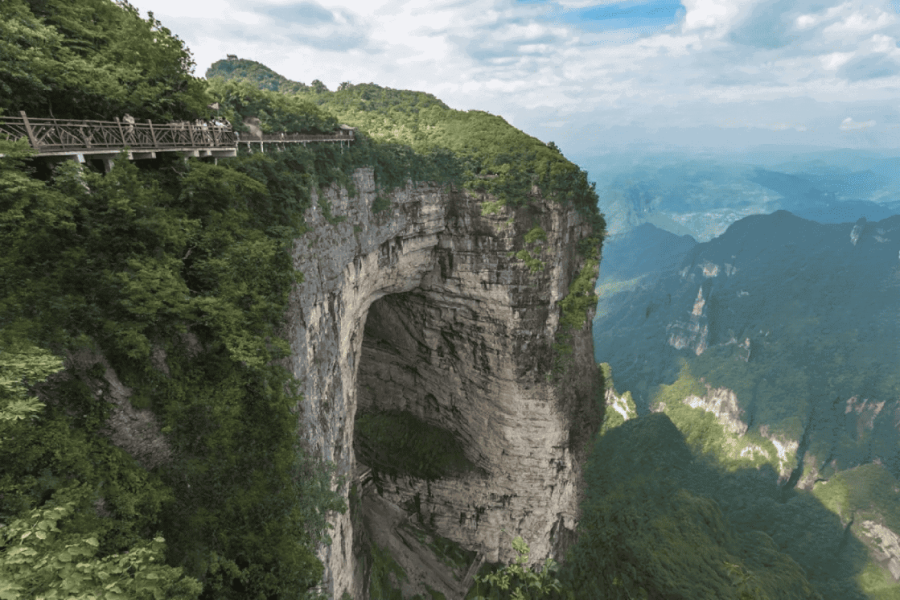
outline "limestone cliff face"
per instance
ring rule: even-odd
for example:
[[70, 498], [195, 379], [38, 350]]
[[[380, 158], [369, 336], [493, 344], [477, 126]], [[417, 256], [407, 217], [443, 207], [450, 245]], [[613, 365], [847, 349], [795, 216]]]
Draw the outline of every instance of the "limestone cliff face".
[[[329, 224], [318, 207], [307, 220], [314, 228], [294, 243], [294, 267], [304, 273], [304, 282], [294, 288], [286, 320], [292, 349], [291, 368], [305, 394], [297, 432], [318, 455], [337, 464], [340, 474], [352, 477], [358, 467], [353, 446], [355, 416], [359, 410], [401, 410], [452, 432], [463, 444], [466, 457], [479, 468], [471, 473], [430, 482], [404, 476], [383, 482], [377, 502], [417, 507], [417, 513], [435, 532], [490, 561], [514, 559], [511, 538], [521, 534], [531, 546], [533, 564], [549, 556], [559, 559], [574, 535], [581, 484], [580, 458], [589, 436], [585, 424], [596, 421], [592, 388], [597, 374], [588, 322], [574, 335], [572, 364], [564, 381], [553, 382], [553, 344], [559, 324], [561, 300], [584, 263], [575, 247], [590, 231], [572, 209], [535, 197], [528, 206], [483, 217], [482, 202], [491, 199], [429, 186], [410, 187], [391, 195], [392, 209], [373, 215], [375, 192], [373, 171], [362, 169], [353, 173], [358, 195], [351, 198], [344, 189], [328, 191], [332, 215], [345, 220]], [[362, 570], [353, 552], [354, 526], [349, 513], [333, 517], [332, 546], [321, 548], [329, 597], [340, 598], [345, 590], [354, 598], [366, 597]], [[535, 274], [511, 254], [523, 248], [523, 234], [538, 224], [548, 233], [537, 254], [546, 266]], [[459, 591], [448, 583], [444, 592], [453, 598]], [[339, 488], [346, 497], [350, 483]]]

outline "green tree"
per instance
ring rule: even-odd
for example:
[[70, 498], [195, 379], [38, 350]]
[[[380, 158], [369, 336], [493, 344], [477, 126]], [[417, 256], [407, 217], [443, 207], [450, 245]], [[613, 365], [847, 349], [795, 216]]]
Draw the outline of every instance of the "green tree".
[[[189, 600], [199, 597], [202, 585], [194, 579], [182, 576], [182, 569], [165, 566], [164, 538], [156, 536], [152, 541], [140, 543], [121, 554], [98, 558], [100, 544], [94, 532], [62, 531], [58, 525], [71, 517], [92, 493], [81, 485], [58, 491], [52, 501], [7, 524], [3, 529], [0, 541], [0, 600], [14, 600], [43, 597], [48, 600], [73, 597], [112, 600], [120, 598]], [[37, 384], [63, 368], [63, 361], [49, 352], [26, 343], [15, 344], [6, 334], [5, 346], [0, 353], [0, 439], [1, 446], [12, 428], [28, 427], [28, 423], [17, 423], [42, 410], [43, 405], [37, 397], [28, 395], [27, 386]]]
[[540, 571], [523, 567], [528, 560], [530, 549], [521, 537], [517, 536], [512, 543], [517, 555], [515, 563], [493, 573], [475, 577], [475, 595], [471, 600], [541, 600], [574, 599], [574, 593], [563, 587], [555, 575], [558, 570], [558, 564], [548, 557]]
[[165, 565], [165, 539], [159, 536], [131, 547], [125, 552], [104, 557], [98, 557], [99, 543], [96, 535], [68, 531], [63, 521], [70, 520], [81, 501], [90, 491], [80, 487], [59, 492], [47, 506], [30, 511], [25, 517], [14, 520], [3, 528], [0, 543], [0, 599], [9, 600], [82, 598], [86, 600], [195, 600], [203, 589], [198, 580], [182, 575], [182, 569]]
[[248, 130], [243, 124], [244, 117], [255, 117], [260, 119], [260, 126], [263, 132], [286, 132], [325, 133], [334, 131], [339, 126], [335, 118], [312, 102], [294, 96], [261, 89], [255, 85], [242, 80], [226, 80], [220, 77], [209, 80], [208, 89], [211, 97], [220, 104], [220, 112], [232, 122], [236, 129], [240, 131]]
[[16, 421], [25, 419], [41, 410], [43, 405], [36, 396], [29, 395], [26, 388], [27, 383], [36, 383], [44, 380], [50, 375], [63, 369], [63, 361], [48, 351], [33, 346], [29, 346], [16, 350], [8, 348], [0, 350], [0, 421]]
[[128, 112], [140, 119], [166, 120], [191, 117], [205, 113], [207, 103], [203, 82], [191, 75], [193, 64], [191, 55], [182, 42], [151, 15], [144, 21], [136, 9], [125, 1], [97, 0], [4, 0], [0, 5], [0, 107], [9, 115], [23, 109], [32, 117], [111, 119]]

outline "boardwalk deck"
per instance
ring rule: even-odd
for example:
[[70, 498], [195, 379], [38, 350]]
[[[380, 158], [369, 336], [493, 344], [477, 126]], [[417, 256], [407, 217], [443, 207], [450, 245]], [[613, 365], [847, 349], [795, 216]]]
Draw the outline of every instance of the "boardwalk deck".
[[129, 159], [155, 158], [156, 153], [175, 152], [188, 156], [228, 157], [236, 155], [240, 144], [254, 145], [275, 144], [322, 142], [351, 142], [354, 138], [352, 130], [344, 127], [336, 133], [319, 135], [292, 133], [267, 134], [260, 137], [233, 131], [230, 126], [200, 126], [185, 122], [160, 124], [149, 121], [142, 123], [125, 123], [117, 119], [113, 121], [64, 120], [27, 117], [23, 111], [18, 117], [0, 116], [0, 138], [15, 141], [25, 138], [40, 157], [73, 157], [83, 162], [84, 157], [111, 159], [127, 147]]

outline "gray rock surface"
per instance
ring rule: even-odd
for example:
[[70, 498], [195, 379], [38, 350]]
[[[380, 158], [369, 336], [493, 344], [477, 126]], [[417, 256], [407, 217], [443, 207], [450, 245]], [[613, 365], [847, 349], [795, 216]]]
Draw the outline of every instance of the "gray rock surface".
[[[337, 465], [337, 476], [355, 474], [354, 419], [359, 408], [405, 410], [429, 423], [450, 430], [463, 442], [466, 457], [480, 467], [476, 473], [429, 482], [401, 476], [382, 486], [380, 501], [403, 507], [417, 497], [420, 513], [438, 533], [492, 561], [510, 562], [516, 557], [510, 541], [521, 534], [531, 546], [531, 564], [550, 556], [558, 560], [573, 540], [581, 491], [580, 460], [586, 451], [588, 424], [598, 422], [592, 386], [597, 382], [589, 322], [572, 337], [572, 364], [561, 382], [550, 377], [554, 356], [552, 346], [559, 324], [561, 300], [584, 263], [576, 251], [577, 242], [591, 233], [573, 209], [536, 197], [529, 205], [482, 217], [481, 204], [492, 198], [424, 185], [397, 190], [390, 196], [391, 208], [375, 215], [370, 211], [376, 196], [373, 170], [361, 169], [353, 174], [357, 197], [334, 187], [326, 192], [332, 215], [344, 221], [327, 222], [315, 196], [306, 220], [312, 229], [293, 244], [294, 265], [305, 277], [292, 291], [286, 326], [292, 349], [290, 365], [305, 397], [298, 413], [298, 432], [314, 454]], [[340, 598], [344, 590], [357, 599], [367, 595], [353, 548], [354, 528], [350, 513], [330, 515], [332, 545], [320, 547], [329, 597]], [[539, 255], [546, 268], [534, 274], [511, 254], [523, 248], [524, 233], [539, 223], [548, 234]], [[350, 482], [335, 487], [348, 496]], [[388, 511], [369, 507], [368, 514]]]

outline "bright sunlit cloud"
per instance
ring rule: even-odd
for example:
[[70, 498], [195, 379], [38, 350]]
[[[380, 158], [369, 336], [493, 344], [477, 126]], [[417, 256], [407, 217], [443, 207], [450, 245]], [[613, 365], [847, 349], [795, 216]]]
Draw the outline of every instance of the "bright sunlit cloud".
[[841, 122], [839, 129], [845, 131], [861, 129], [866, 129], [874, 126], [877, 123], [873, 120], [862, 122], [855, 122], [852, 118], [848, 117]]
[[[546, 141], [552, 139], [567, 153], [605, 152], [625, 143], [653, 141], [691, 146], [734, 146], [753, 142], [778, 144], [898, 146], [894, 128], [900, 121], [900, 46], [900, 15], [891, 0], [599, 0], [482, 0], [474, 3], [455, 0], [333, 0], [323, 1], [261, 0], [250, 3], [233, 0], [131, 0], [143, 13], [149, 10], [192, 48], [201, 77], [210, 64], [230, 54], [260, 62], [291, 79], [308, 83], [317, 78], [333, 90], [342, 81], [427, 91], [459, 110], [477, 109], [499, 114], [528, 133]], [[862, 129], [868, 133], [862, 137], [845, 133]]]

